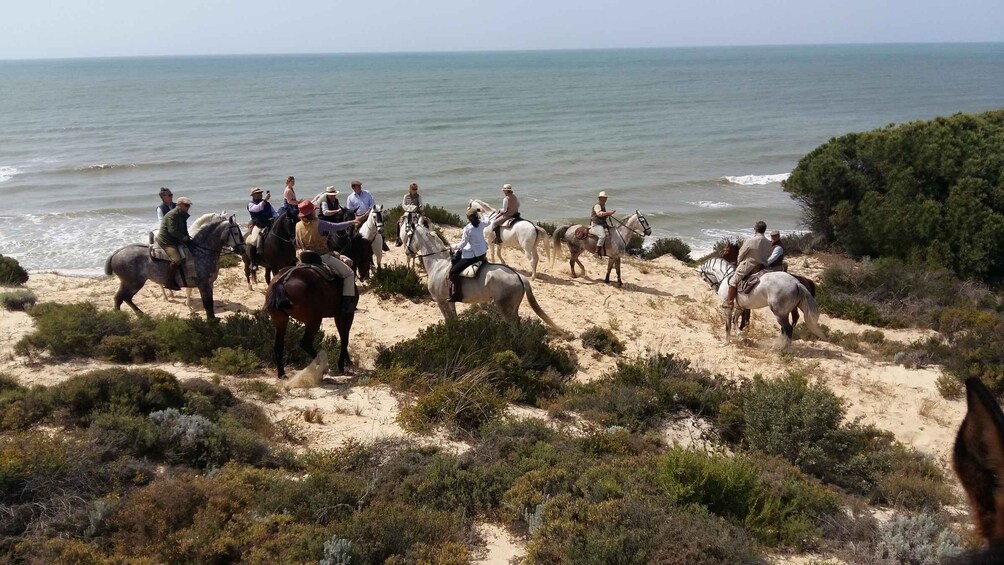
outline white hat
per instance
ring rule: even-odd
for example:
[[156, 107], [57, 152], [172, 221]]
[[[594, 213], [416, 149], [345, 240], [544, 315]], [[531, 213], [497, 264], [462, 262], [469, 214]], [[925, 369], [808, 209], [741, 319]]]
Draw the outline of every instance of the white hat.
[[606, 198], [608, 197], [605, 191], [601, 191], [598, 195], [598, 198]]
[[328, 186], [324, 189], [326, 194], [335, 195], [337, 196], [339, 193], [335, 186]]
[[502, 190], [507, 191], [511, 191], [513, 190], [511, 184], [506, 183], [506, 184], [503, 185]]
[[257, 194], [261, 194], [262, 192], [262, 190], [258, 187], [253, 187], [250, 192], [251, 195]]

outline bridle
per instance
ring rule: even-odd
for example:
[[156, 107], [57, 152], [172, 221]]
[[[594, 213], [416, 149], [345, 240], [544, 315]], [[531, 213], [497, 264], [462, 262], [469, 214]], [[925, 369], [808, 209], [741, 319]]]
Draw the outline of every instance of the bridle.
[[424, 254], [417, 253], [412, 247], [412, 241], [414, 234], [414, 228], [406, 230], [406, 243], [405, 247], [407, 252], [412, 256], [416, 258], [423, 258], [443, 253], [452, 254], [451, 248], [447, 247]]
[[196, 244], [190, 241], [188, 244], [189, 247], [201, 250], [210, 253], [215, 253], [218, 257], [227, 254], [238, 254], [237, 248], [246, 245], [239, 236], [240, 229], [232, 217], [227, 219], [228, 241], [222, 245], [219, 250]]
[[643, 227], [643, 231], [640, 232], [634, 229], [622, 221], [613, 216], [608, 216], [619, 224], [638, 236], [645, 237], [651, 233], [651, 229], [645, 217], [640, 212], [636, 212], [639, 223], [641, 223]]

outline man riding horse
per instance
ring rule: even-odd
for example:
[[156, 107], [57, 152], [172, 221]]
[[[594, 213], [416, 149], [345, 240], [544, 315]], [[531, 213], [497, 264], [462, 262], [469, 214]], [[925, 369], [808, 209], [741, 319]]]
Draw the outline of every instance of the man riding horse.
[[738, 264], [735, 271], [729, 280], [729, 286], [727, 298], [721, 307], [729, 309], [733, 308], [738, 292], [738, 285], [750, 275], [761, 270], [766, 267], [771, 251], [771, 244], [764, 235], [767, 226], [765, 222], [759, 220], [754, 227], [754, 236], [744, 241], [738, 256]]
[[403, 244], [401, 234], [404, 230], [405, 226], [414, 227], [415, 223], [422, 213], [422, 200], [418, 191], [418, 187], [417, 183], [411, 183], [407, 192], [404, 196], [402, 202], [402, 207], [404, 214], [398, 225], [398, 233], [395, 245], [399, 247]]
[[[357, 225], [363, 225], [369, 217], [376, 205], [375, 200], [370, 192], [363, 189], [361, 181], [355, 180], [351, 181], [352, 193], [347, 199], [345, 209], [354, 215]], [[382, 246], [383, 251], [389, 251], [389, 247], [383, 241]]]
[[494, 235], [494, 241], [501, 242], [502, 240], [500, 232], [500, 228], [503, 223], [511, 219], [519, 216], [519, 208], [520, 204], [518, 198], [513, 194], [513, 190], [511, 184], [503, 184], [502, 191], [504, 195], [502, 206], [498, 213], [498, 217], [491, 223], [491, 230]]
[[598, 195], [598, 202], [592, 207], [590, 221], [592, 234], [597, 237], [596, 252], [597, 257], [606, 257], [605, 242], [611, 222], [610, 217], [616, 213], [616, 210], [606, 211], [605, 207], [608, 197], [605, 191], [601, 191]]
[[164, 215], [156, 240], [170, 258], [170, 263], [167, 271], [165, 288], [169, 290], [182, 290], [177, 281], [177, 272], [183, 260], [179, 246], [189, 243], [191, 239], [187, 227], [187, 220], [190, 216], [189, 212], [192, 202], [188, 197], [182, 197], [177, 200], [177, 206]]
[[252, 257], [252, 264], [257, 265], [257, 258], [263, 252], [264, 234], [271, 226], [274, 219], [278, 214], [270, 203], [270, 191], [266, 192], [263, 198], [263, 191], [258, 187], [252, 187], [250, 194], [252, 199], [247, 206], [252, 225], [247, 244], [257, 252]]

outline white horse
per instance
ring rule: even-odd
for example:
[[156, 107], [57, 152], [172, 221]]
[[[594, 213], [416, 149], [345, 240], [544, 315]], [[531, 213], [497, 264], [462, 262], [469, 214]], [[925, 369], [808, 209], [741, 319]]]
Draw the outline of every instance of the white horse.
[[[537, 316], [552, 328], [559, 329], [541, 308], [535, 298], [528, 279], [505, 265], [485, 263], [474, 278], [461, 277], [463, 302], [467, 304], [493, 302], [506, 318], [512, 321], [518, 321], [518, 310], [524, 296]], [[449, 273], [451, 266], [451, 249], [436, 235], [420, 224], [406, 230], [405, 245], [412, 254], [421, 259], [428, 275], [427, 283], [430, 294], [441, 310], [445, 319], [454, 319], [457, 315], [455, 303], [449, 301], [450, 291]]]
[[[794, 326], [789, 321], [789, 315], [797, 308], [804, 315], [807, 329], [819, 338], [825, 338], [817, 324], [819, 310], [815, 300], [807, 288], [793, 276], [785, 272], [766, 272], [761, 275], [759, 284], [748, 294], [740, 292], [736, 299], [736, 307], [751, 310], [769, 307], [774, 315], [785, 338], [785, 348], [790, 344]], [[724, 308], [726, 333], [725, 344], [730, 341], [731, 329], [733, 322], [733, 308]], [[727, 300], [729, 287], [727, 275], [719, 282], [718, 295], [723, 304]]]
[[367, 240], [371, 243], [377, 270], [382, 269], [382, 260], [384, 240], [383, 236], [384, 228], [384, 224], [382, 215], [383, 209], [383, 205], [378, 204], [373, 207], [367, 219], [362, 225], [359, 230], [361, 237]]
[[506, 264], [501, 251], [505, 247], [515, 247], [523, 250], [531, 266], [531, 280], [535, 280], [539, 258], [537, 247], [538, 242], [542, 242], [549, 262], [551, 262], [551, 250], [547, 243], [548, 235], [544, 229], [529, 221], [521, 221], [516, 223], [511, 227], [500, 226], [501, 242], [495, 240], [490, 225], [492, 221], [498, 217], [499, 212], [484, 202], [476, 199], [469, 201], [469, 208], [475, 208], [481, 210], [481, 219], [485, 226], [484, 232], [485, 238], [489, 243], [489, 259], [494, 261], [497, 252], [498, 259], [502, 264]]
[[[611, 271], [616, 268], [618, 286], [622, 286], [621, 273], [621, 256], [625, 254], [627, 247], [632, 235], [638, 235], [644, 237], [651, 235], [651, 229], [646, 218], [638, 210], [622, 222], [611, 216], [619, 225], [615, 228], [610, 229], [604, 245], [608, 261], [605, 282], [609, 284]], [[553, 262], [560, 253], [561, 240], [565, 241], [569, 248], [570, 256], [569, 263], [572, 276], [576, 277], [575, 265], [577, 264], [585, 276], [585, 267], [578, 258], [583, 251], [596, 252], [597, 240], [591, 233], [589, 227], [576, 224], [571, 226], [562, 226], [556, 229], [552, 236], [552, 241], [554, 248], [551, 261], [553, 267]], [[584, 238], [579, 239], [580, 233]]]

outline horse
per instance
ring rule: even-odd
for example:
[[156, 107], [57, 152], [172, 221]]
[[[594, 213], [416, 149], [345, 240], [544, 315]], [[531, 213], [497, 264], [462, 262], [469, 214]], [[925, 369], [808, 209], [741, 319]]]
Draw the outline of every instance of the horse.
[[953, 452], [953, 467], [968, 497], [974, 522], [978, 532], [988, 543], [988, 547], [973, 553], [965, 554], [948, 561], [957, 565], [971, 565], [1004, 563], [1004, 508], [1000, 507], [1004, 499], [1004, 484], [1000, 480], [1004, 467], [1004, 414], [994, 396], [978, 378], [970, 378], [965, 381], [967, 392], [967, 412], [957, 434]]
[[[611, 271], [616, 267], [617, 279], [617, 286], [622, 286], [621, 273], [621, 258], [626, 252], [628, 243], [632, 235], [651, 236], [651, 229], [646, 219], [638, 210], [622, 222], [611, 216], [619, 225], [615, 228], [611, 229], [605, 244], [608, 260], [606, 275], [604, 281], [609, 284]], [[576, 278], [575, 265], [579, 265], [585, 276], [585, 269], [578, 257], [584, 250], [596, 253], [596, 239], [592, 236], [588, 226], [576, 224], [571, 226], [562, 226], [555, 230], [552, 239], [554, 250], [551, 261], [553, 267], [553, 262], [560, 252], [560, 246], [562, 239], [567, 243], [570, 253], [569, 263], [572, 276]], [[583, 238], [579, 239], [580, 234], [586, 234]]]
[[[398, 242], [403, 241], [408, 230], [415, 225], [420, 224], [426, 228], [431, 230], [431, 224], [429, 219], [420, 213], [415, 211], [406, 209], [397, 222], [398, 232]], [[417, 257], [406, 248], [405, 251], [405, 264], [410, 269], [415, 269], [415, 262]]]
[[[297, 264], [295, 244], [295, 225], [284, 210], [275, 219], [263, 242], [263, 252], [256, 260], [257, 266], [265, 266], [265, 284], [270, 283], [273, 272]], [[341, 236], [329, 234], [329, 247], [350, 258], [359, 279], [363, 281], [368, 280], [372, 254], [368, 248], [369, 244], [356, 235], [350, 236]], [[257, 271], [251, 268], [249, 253], [243, 255], [245, 271], [245, 276], [250, 289], [254, 287], [252, 281], [257, 282]], [[248, 245], [249, 251], [255, 247]]]
[[[504, 317], [511, 321], [518, 321], [518, 310], [524, 296], [537, 316], [552, 328], [559, 329], [536, 301], [528, 279], [508, 266], [490, 263], [484, 263], [474, 278], [461, 277], [463, 302], [468, 304], [492, 302], [496, 305]], [[427, 274], [427, 284], [430, 294], [447, 320], [457, 318], [455, 303], [449, 301], [450, 292], [449, 271], [451, 267], [451, 250], [432, 232], [420, 224], [407, 228], [405, 245], [408, 251], [422, 260]]]
[[549, 262], [551, 262], [551, 249], [547, 242], [548, 236], [545, 230], [529, 221], [519, 221], [508, 227], [504, 224], [499, 229], [501, 241], [492, 238], [491, 222], [498, 217], [499, 212], [480, 200], [474, 199], [469, 201], [468, 207], [479, 209], [481, 213], [481, 219], [485, 226], [484, 232], [485, 238], [489, 243], [489, 260], [494, 261], [497, 253], [499, 262], [506, 264], [502, 254], [503, 247], [517, 247], [522, 249], [530, 264], [531, 280], [535, 280], [539, 258], [537, 247], [538, 242], [542, 242]]
[[267, 289], [265, 299], [265, 310], [269, 315], [274, 327], [274, 341], [273, 350], [278, 378], [285, 379], [284, 358], [284, 342], [289, 319], [293, 318], [304, 324], [305, 330], [300, 346], [313, 360], [318, 355], [313, 346], [313, 340], [319, 330], [323, 318], [334, 318], [340, 342], [340, 353], [338, 363], [338, 372], [344, 372], [345, 364], [352, 364], [348, 351], [348, 345], [351, 326], [354, 319], [354, 312], [342, 312], [342, 285], [340, 279], [329, 283], [313, 268], [303, 265], [296, 265], [279, 271]]
[[373, 207], [367, 219], [360, 228], [359, 232], [363, 239], [369, 242], [372, 248], [371, 253], [375, 258], [376, 268], [379, 271], [382, 267], [382, 260], [384, 240], [383, 238], [384, 228], [384, 223], [382, 215], [383, 209], [383, 205], [378, 204]]
[[[194, 259], [196, 273], [185, 273], [185, 287], [194, 286], [199, 289], [208, 320], [215, 318], [213, 298], [213, 285], [219, 274], [219, 258], [225, 247], [231, 247], [234, 252], [243, 252], [245, 245], [241, 229], [232, 215], [210, 213], [202, 216], [194, 222], [192, 237], [187, 249]], [[145, 244], [134, 244], [119, 248], [105, 262], [105, 275], [115, 274], [120, 279], [120, 286], [114, 297], [114, 305], [117, 311], [125, 301], [137, 314], [143, 314], [132, 299], [143, 287], [149, 278], [162, 286], [167, 285], [168, 261], [154, 260], [150, 257], [150, 246]]]

